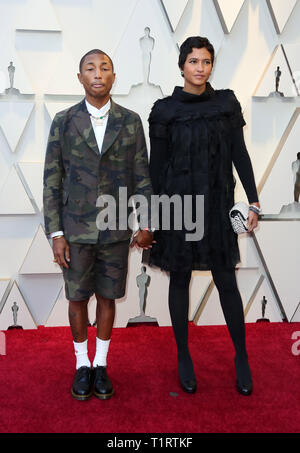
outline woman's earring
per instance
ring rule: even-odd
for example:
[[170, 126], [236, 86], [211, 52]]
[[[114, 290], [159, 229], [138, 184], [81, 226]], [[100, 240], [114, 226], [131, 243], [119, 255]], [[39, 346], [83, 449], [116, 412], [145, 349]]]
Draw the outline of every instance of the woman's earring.
[[181, 71], [181, 76], [184, 77], [184, 71]]

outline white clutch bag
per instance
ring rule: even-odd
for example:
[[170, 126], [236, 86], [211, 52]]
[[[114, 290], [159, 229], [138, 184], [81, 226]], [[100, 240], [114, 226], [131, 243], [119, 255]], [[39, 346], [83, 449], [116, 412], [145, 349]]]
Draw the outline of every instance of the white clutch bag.
[[229, 213], [229, 217], [234, 231], [237, 234], [241, 234], [247, 232], [248, 230], [247, 224], [248, 224], [249, 209], [249, 205], [244, 202], [237, 202], [232, 208]]

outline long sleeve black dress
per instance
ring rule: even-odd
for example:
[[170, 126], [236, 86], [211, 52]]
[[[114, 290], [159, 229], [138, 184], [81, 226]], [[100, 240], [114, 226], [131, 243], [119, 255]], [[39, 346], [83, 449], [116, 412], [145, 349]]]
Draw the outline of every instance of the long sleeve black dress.
[[157, 243], [153, 245], [149, 259], [149, 265], [159, 266], [162, 270], [173, 271], [206, 270], [232, 268], [240, 261], [237, 239], [237, 235], [233, 232], [229, 217], [229, 211], [234, 204], [234, 191], [235, 183], [232, 171], [232, 164], [234, 164], [245, 190], [249, 203], [258, 202], [258, 197], [251, 162], [246, 148], [242, 129], [245, 124], [241, 111], [241, 107], [232, 90], [214, 90], [208, 82], [206, 90], [202, 95], [195, 95], [185, 92], [179, 87], [175, 87], [173, 95], [157, 101], [154, 105], [149, 118], [151, 150], [150, 159], [150, 172], [154, 193], [158, 195], [165, 194], [171, 196], [177, 194], [183, 198], [186, 195], [204, 195], [204, 237], [198, 241], [185, 241], [186, 229], [178, 231], [171, 227], [169, 231], [159, 230], [154, 233]]

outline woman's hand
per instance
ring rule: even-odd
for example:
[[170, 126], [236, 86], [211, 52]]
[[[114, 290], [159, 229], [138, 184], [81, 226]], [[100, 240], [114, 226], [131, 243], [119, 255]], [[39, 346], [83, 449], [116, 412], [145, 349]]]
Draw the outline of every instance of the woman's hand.
[[[258, 225], [258, 214], [250, 210], [249, 209], [248, 224], [248, 231], [249, 233], [253, 231]], [[260, 204], [257, 202], [256, 203], [252, 203], [252, 205], [256, 206], [259, 208], [260, 208]]]
[[61, 266], [65, 267], [67, 270], [69, 267], [68, 262], [70, 262], [69, 244], [68, 243], [65, 238], [66, 237], [60, 237], [56, 239], [53, 238], [53, 244], [52, 249], [53, 247], [54, 262], [55, 262]]

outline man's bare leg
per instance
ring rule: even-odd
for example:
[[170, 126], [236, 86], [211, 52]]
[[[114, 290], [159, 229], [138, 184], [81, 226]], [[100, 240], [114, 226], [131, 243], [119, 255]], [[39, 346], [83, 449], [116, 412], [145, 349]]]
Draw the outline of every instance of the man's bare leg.
[[76, 358], [76, 370], [83, 366], [91, 367], [91, 365], [88, 357], [87, 340], [88, 311], [87, 308], [88, 300], [81, 301], [69, 301], [69, 320], [73, 338], [75, 354]]
[[97, 305], [96, 313], [97, 331], [97, 338], [104, 340], [109, 340], [111, 336], [114, 321], [115, 317], [115, 301], [112, 299], [106, 299], [96, 293]]
[[73, 341], [79, 343], [87, 340], [87, 335], [88, 313], [87, 308], [88, 300], [84, 300], [82, 301], [69, 301], [69, 320], [73, 338]]
[[106, 369], [107, 362], [106, 361], [115, 315], [115, 301], [112, 299], [106, 299], [97, 294], [96, 295], [97, 302], [96, 317], [97, 325], [96, 354], [93, 362], [93, 366], [95, 370], [94, 391], [94, 395], [101, 399], [108, 399], [113, 395], [114, 391], [112, 384], [107, 374]]

